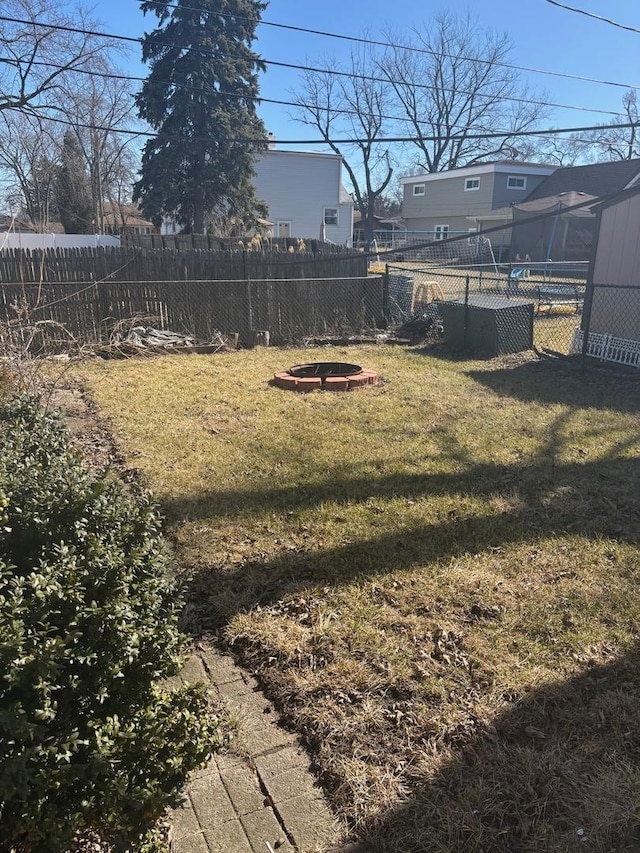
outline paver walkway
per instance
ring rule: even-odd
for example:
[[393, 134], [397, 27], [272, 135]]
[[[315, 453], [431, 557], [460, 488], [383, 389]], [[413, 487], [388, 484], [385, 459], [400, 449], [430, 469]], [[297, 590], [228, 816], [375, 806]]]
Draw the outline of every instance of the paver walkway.
[[186, 787], [184, 805], [172, 813], [170, 835], [172, 853], [311, 853], [366, 853], [361, 845], [338, 846], [342, 832], [310, 770], [308, 758], [295, 737], [278, 726], [270, 704], [260, 691], [255, 679], [226, 656], [211, 647], [200, 645], [179, 676], [184, 683], [207, 681], [225, 702], [229, 711], [238, 722], [238, 736], [233, 753], [216, 755], [204, 769], [195, 774]]

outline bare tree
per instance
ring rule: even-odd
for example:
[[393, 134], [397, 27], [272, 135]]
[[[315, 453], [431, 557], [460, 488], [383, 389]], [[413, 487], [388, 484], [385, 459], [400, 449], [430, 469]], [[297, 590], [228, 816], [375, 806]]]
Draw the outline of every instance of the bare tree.
[[11, 209], [24, 215], [37, 231], [45, 230], [56, 216], [55, 199], [55, 183], [62, 140], [60, 136], [48, 132], [33, 117], [20, 112], [5, 111], [0, 122], [0, 172], [4, 174], [6, 190], [5, 195]]
[[[293, 118], [317, 130], [330, 149], [341, 156], [352, 186], [356, 203], [361, 215], [366, 248], [370, 245], [373, 235], [376, 200], [386, 191], [393, 174], [393, 156], [389, 145], [379, 144], [389, 123], [387, 113], [390, 107], [391, 91], [385, 81], [376, 79], [377, 67], [374, 56], [366, 48], [352, 52], [349, 64], [341, 69], [336, 60], [325, 60], [321, 71], [308, 71], [304, 73], [301, 86], [292, 96], [299, 108]], [[340, 135], [359, 141], [349, 144], [340, 144], [337, 140]]]
[[[437, 172], [501, 157], [507, 159], [521, 159], [521, 144], [518, 139], [518, 132], [534, 129], [546, 111], [523, 84], [517, 71], [508, 67], [512, 46], [507, 35], [484, 30], [470, 13], [458, 18], [453, 13], [445, 12], [436, 16], [432, 23], [416, 30], [412, 50], [399, 46], [390, 48], [380, 63], [380, 70], [395, 93], [397, 107], [403, 114], [403, 126], [420, 152], [420, 167], [429, 172]], [[494, 139], [475, 139], [476, 134], [498, 134]], [[388, 41], [399, 41], [392, 32]]]
[[638, 102], [637, 90], [631, 89], [624, 94], [622, 102], [623, 110], [611, 123], [630, 124], [630, 127], [612, 128], [592, 131], [582, 134], [582, 146], [588, 151], [592, 158], [602, 161], [628, 160], [640, 157], [640, 113]]
[[66, 8], [55, 0], [3, 0], [0, 11], [0, 110], [19, 110], [40, 113], [48, 109], [57, 109], [60, 89], [71, 71], [85, 67], [109, 45], [105, 40], [81, 31], [90, 31], [95, 25], [82, 7]]
[[129, 82], [120, 78], [106, 56], [95, 57], [91, 76], [79, 73], [71, 76], [65, 87], [65, 115], [73, 130], [90, 176], [94, 227], [97, 233], [105, 231], [105, 201], [109, 201], [117, 219], [117, 211], [114, 206], [130, 203], [136, 165], [136, 159], [131, 150], [131, 146], [136, 144], [138, 138], [130, 133], [136, 123], [134, 94]]

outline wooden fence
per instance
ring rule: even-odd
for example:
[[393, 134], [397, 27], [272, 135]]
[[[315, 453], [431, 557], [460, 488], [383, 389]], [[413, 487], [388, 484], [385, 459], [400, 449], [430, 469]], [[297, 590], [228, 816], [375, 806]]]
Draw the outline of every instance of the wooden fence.
[[301, 247], [315, 255], [346, 255], [353, 254], [353, 250], [346, 246], [310, 238], [283, 237], [255, 238], [221, 237], [210, 235], [166, 235], [156, 234], [144, 235], [123, 233], [120, 238], [122, 246], [128, 248], [151, 249], [174, 249], [185, 251], [192, 249], [222, 251], [237, 251], [250, 247], [253, 251], [276, 252], [300, 251]]
[[[115, 327], [123, 323], [152, 325], [193, 336], [206, 343], [217, 332], [227, 335], [239, 333], [241, 343], [247, 343], [251, 330], [268, 330], [274, 344], [284, 344], [319, 335], [355, 333], [378, 326], [383, 313], [383, 281], [380, 275], [356, 278], [181, 281], [106, 281], [87, 284], [0, 284], [0, 323], [16, 322], [21, 313], [31, 321], [50, 321], [63, 327], [80, 343], [96, 343], [109, 341]], [[66, 335], [54, 332], [53, 339], [64, 340]]]
[[224, 281], [241, 280], [347, 278], [367, 276], [367, 259], [363, 254], [351, 253], [315, 254], [311, 251], [302, 252], [190, 249], [186, 250], [168, 249], [110, 248], [35, 250], [16, 249], [0, 251], [0, 284], [25, 283], [69, 283], [159, 281]]

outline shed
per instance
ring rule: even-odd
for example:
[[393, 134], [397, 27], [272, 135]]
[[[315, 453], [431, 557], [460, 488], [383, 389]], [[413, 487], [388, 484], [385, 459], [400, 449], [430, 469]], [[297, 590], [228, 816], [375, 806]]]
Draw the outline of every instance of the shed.
[[585, 333], [588, 333], [587, 355], [603, 360], [640, 368], [640, 186], [635, 186], [618, 194], [615, 199], [594, 206], [597, 215], [595, 248], [588, 277], [582, 326], [574, 339], [572, 352], [582, 352]]

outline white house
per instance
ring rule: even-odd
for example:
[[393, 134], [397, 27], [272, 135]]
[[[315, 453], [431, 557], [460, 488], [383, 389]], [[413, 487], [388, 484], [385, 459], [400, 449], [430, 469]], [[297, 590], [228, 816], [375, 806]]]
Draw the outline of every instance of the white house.
[[350, 245], [352, 237], [354, 204], [342, 183], [342, 158], [337, 154], [281, 150], [271, 147], [259, 155], [255, 168], [256, 175], [254, 181], [257, 197], [267, 205], [272, 236], [324, 239], [337, 244]]
[[[352, 245], [354, 204], [342, 183], [342, 159], [339, 155], [328, 153], [277, 150], [272, 140], [268, 149], [259, 153], [256, 161], [254, 184], [256, 195], [268, 208], [267, 220], [263, 224], [262, 233], [275, 237], [291, 237], [307, 239], [322, 239], [339, 245]], [[173, 235], [179, 233], [180, 228], [174, 219], [166, 217], [161, 226], [161, 234]]]

